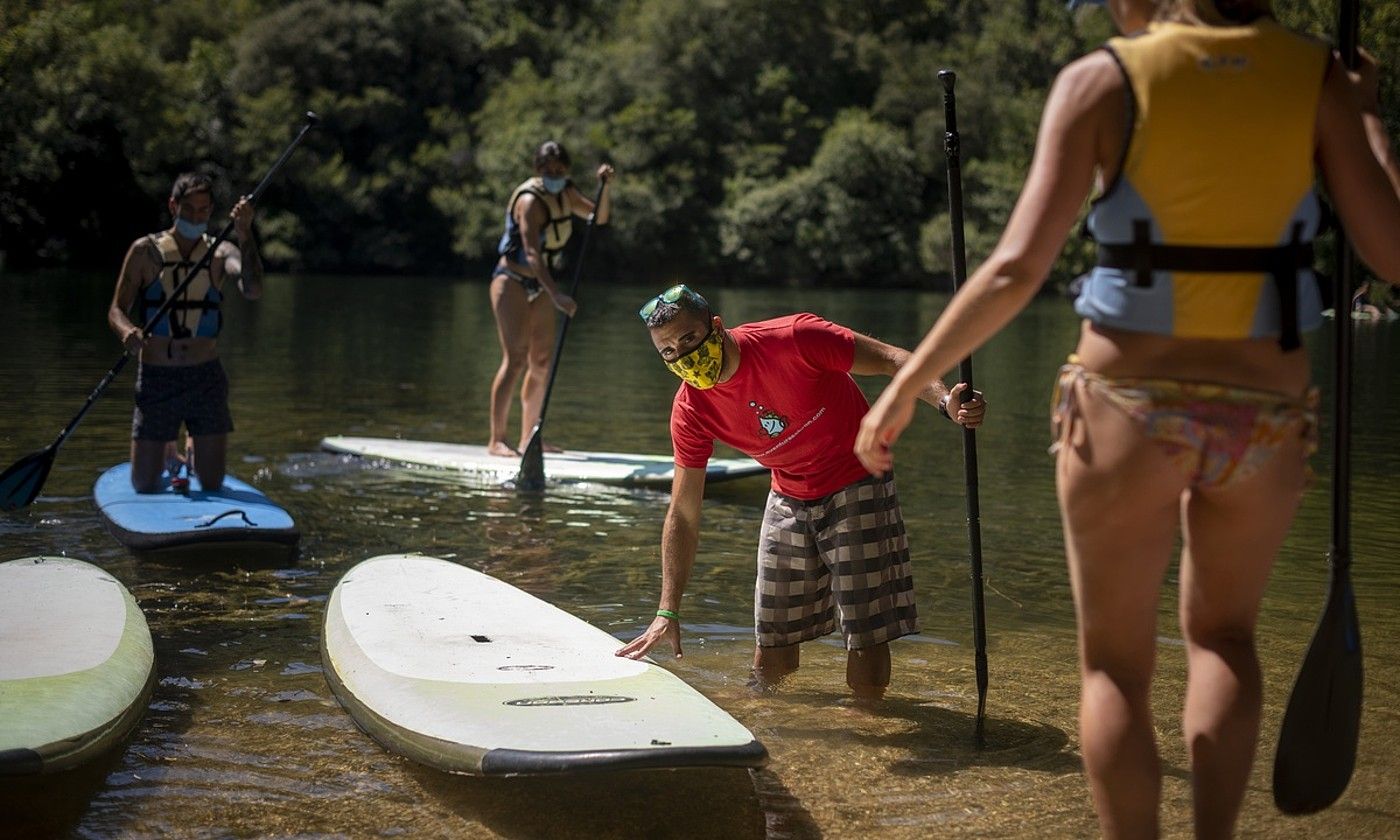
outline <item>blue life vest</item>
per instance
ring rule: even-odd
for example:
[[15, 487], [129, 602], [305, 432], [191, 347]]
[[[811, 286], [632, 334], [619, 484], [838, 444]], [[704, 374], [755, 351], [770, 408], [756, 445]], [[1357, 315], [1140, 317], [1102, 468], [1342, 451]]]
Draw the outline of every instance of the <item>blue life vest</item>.
[[[149, 335], [175, 338], [216, 337], [222, 328], [221, 291], [213, 282], [210, 269], [207, 264], [182, 292], [165, 316], [150, 327]], [[161, 255], [161, 268], [159, 276], [141, 289], [141, 322], [143, 327], [183, 281], [193, 267], [202, 260], [213, 241], [206, 234], [200, 237], [188, 258], [181, 255], [174, 235], [169, 230], [147, 237]]]

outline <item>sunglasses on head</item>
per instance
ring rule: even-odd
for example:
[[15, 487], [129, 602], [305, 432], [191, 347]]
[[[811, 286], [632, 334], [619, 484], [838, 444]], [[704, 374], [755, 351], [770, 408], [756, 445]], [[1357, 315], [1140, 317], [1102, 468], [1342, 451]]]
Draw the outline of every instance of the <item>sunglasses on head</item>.
[[699, 304], [707, 310], [711, 309], [704, 297], [690, 289], [685, 284], [678, 284], [667, 289], [645, 303], [638, 312], [641, 319], [645, 322], [661, 303], [673, 304], [684, 298]]

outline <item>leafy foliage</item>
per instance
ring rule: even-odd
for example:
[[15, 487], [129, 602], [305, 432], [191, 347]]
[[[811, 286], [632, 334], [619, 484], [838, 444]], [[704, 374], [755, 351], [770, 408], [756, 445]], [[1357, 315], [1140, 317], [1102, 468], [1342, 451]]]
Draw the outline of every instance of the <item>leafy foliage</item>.
[[[66, 263], [114, 267], [132, 236], [167, 225], [164, 198], [175, 173], [195, 167], [212, 172], [223, 207], [269, 166], [310, 108], [324, 122], [265, 196], [258, 220], [267, 258], [277, 267], [344, 272], [485, 272], [493, 258], [507, 195], [530, 171], [530, 155], [541, 140], [557, 139], [571, 149], [578, 186], [591, 195], [595, 165], [606, 159], [619, 169], [612, 234], [595, 240], [600, 267], [639, 278], [945, 287], [950, 261], [940, 68], [957, 70], [967, 245], [972, 265], [993, 247], [1027, 172], [1044, 97], [1057, 69], [1111, 34], [1104, 12], [1065, 13], [1062, 0], [690, 0], [515, 0], [162, 0], [15, 0], [0, 8], [0, 245], [14, 266]], [[1366, 2], [1362, 41], [1381, 60], [1383, 98], [1400, 89], [1400, 5]], [[1335, 0], [1277, 0], [1284, 22], [1324, 36], [1334, 26]], [[1061, 282], [1087, 266], [1091, 251], [1077, 241], [1068, 245], [1054, 273]], [[1385, 115], [1393, 134], [1400, 133], [1400, 110]]]

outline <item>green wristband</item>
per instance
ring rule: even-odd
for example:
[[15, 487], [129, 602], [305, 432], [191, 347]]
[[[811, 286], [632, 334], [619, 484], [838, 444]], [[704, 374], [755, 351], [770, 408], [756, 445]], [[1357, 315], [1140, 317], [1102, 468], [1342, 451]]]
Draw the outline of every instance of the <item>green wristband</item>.
[[674, 611], [666, 609], [657, 609], [656, 614], [657, 616], [679, 621], [679, 614]]

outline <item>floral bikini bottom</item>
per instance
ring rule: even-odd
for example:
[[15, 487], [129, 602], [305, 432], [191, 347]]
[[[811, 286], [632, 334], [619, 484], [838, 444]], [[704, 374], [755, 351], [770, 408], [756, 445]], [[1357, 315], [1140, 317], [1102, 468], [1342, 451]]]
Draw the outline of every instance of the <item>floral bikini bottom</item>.
[[1052, 433], [1054, 440], [1049, 452], [1056, 453], [1068, 438], [1078, 413], [1075, 401], [1080, 388], [1125, 412], [1146, 436], [1160, 446], [1196, 488], [1222, 487], [1255, 471], [1276, 453], [1284, 442], [1303, 438], [1306, 458], [1316, 452], [1318, 388], [1312, 386], [1302, 398], [1291, 400], [1276, 393], [1210, 383], [1148, 378], [1112, 379], [1086, 370], [1071, 355], [1069, 363], [1060, 368], [1052, 401]]

